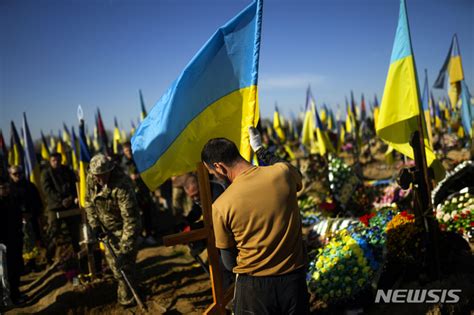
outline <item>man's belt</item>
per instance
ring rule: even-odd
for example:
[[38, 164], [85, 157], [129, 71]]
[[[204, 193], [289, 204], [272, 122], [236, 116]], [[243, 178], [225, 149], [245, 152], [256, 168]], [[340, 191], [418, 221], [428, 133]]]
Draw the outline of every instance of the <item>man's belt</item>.
[[79, 215], [81, 214], [81, 210], [78, 208], [72, 208], [74, 209], [65, 210], [56, 212], [56, 217], [59, 219], [61, 219], [74, 216]]

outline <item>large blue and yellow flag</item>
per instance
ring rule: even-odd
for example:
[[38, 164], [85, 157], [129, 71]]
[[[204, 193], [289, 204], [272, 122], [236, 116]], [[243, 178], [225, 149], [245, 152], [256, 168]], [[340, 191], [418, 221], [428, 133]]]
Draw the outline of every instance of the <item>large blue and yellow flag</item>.
[[148, 114], [138, 128], [132, 139], [132, 148], [135, 161], [144, 181], [150, 189], [154, 189], [170, 177], [195, 169], [196, 163], [200, 161], [200, 154], [203, 147], [210, 138], [225, 137], [236, 143], [241, 153], [246, 159], [250, 159], [250, 149], [248, 135], [248, 126], [256, 126], [259, 114], [257, 95], [258, 68], [262, 11], [262, 1], [255, 1], [225, 25], [219, 28], [195, 56], [167, 91]]
[[24, 141], [25, 145], [24, 150], [25, 154], [24, 159], [25, 157], [25, 175], [37, 188], [41, 195], [40, 169], [38, 161], [37, 160], [34, 148], [34, 144], [30, 132], [29, 127], [27, 122], [26, 113], [23, 113], [23, 119]]
[[[396, 150], [413, 159], [414, 153], [412, 148], [409, 143], [414, 131], [419, 130], [418, 123], [418, 116], [421, 115], [421, 110], [418, 83], [413, 52], [412, 48], [407, 14], [405, 0], [400, 0], [400, 6], [399, 19], [391, 59], [378, 119], [376, 132], [380, 138]], [[423, 131], [425, 142], [426, 155], [428, 166], [434, 166], [432, 163], [436, 161], [436, 157], [429, 145], [426, 132]], [[443, 170], [436, 168], [435, 171], [437, 180], [443, 177]]]

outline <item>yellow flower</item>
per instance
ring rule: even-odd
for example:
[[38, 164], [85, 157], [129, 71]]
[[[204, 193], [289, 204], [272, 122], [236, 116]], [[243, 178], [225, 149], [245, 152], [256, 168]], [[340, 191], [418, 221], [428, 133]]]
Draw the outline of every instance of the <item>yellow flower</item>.
[[333, 279], [333, 282], [338, 282], [339, 281], [339, 277], [337, 276], [336, 275]]
[[354, 267], [353, 271], [352, 269], [353, 274], [356, 274], [358, 271], [359, 270], [358, 267]]
[[323, 268], [320, 269], [320, 272], [323, 274], [327, 272], [327, 269], [323, 267]]
[[363, 268], [363, 273], [367, 273], [366, 274], [370, 273], [371, 269], [370, 266], [367, 266]]
[[337, 266], [337, 269], [341, 271], [344, 270], [344, 265], [340, 264]]
[[329, 280], [328, 279], [324, 279], [322, 282], [323, 285], [327, 285], [329, 282]]
[[351, 293], [351, 288], [349, 287], [348, 286], [345, 290], [347, 295], [350, 295]]
[[316, 264], [316, 267], [319, 269], [321, 269], [322, 265], [323, 267], [323, 262], [320, 260], [318, 260]]
[[364, 284], [365, 280], [361, 278], [357, 281], [357, 282], [359, 286], [362, 286]]
[[347, 245], [346, 244], [343, 248], [344, 251], [349, 251], [350, 249], [351, 248]]
[[359, 266], [365, 266], [367, 264], [367, 260], [364, 257], [360, 256], [359, 258], [358, 256], [357, 262]]
[[332, 290], [329, 292], [329, 296], [331, 297], [334, 297], [335, 292]]
[[336, 292], [336, 296], [339, 297], [342, 295], [342, 291], [341, 290], [337, 290]]
[[351, 278], [348, 276], [345, 277], [345, 282], [349, 282], [347, 283], [351, 282]]
[[322, 297], [322, 299], [327, 301], [329, 298], [328, 294], [324, 294]]

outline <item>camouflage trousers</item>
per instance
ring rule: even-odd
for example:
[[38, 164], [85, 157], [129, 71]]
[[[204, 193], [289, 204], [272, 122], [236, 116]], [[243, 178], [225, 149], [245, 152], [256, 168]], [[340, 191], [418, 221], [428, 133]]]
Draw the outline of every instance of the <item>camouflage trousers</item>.
[[[114, 276], [118, 283], [117, 296], [119, 304], [123, 305], [127, 305], [133, 303], [134, 299], [132, 292], [129, 289], [120, 272], [120, 267], [112, 255], [106, 247], [105, 252], [105, 257], [108, 265], [112, 271]], [[137, 290], [136, 280], [135, 273], [135, 263], [137, 254], [136, 250], [131, 253], [120, 255], [120, 249], [115, 245], [111, 243], [113, 249], [117, 256], [122, 256], [121, 261], [122, 265], [122, 269], [125, 273], [134, 289]]]

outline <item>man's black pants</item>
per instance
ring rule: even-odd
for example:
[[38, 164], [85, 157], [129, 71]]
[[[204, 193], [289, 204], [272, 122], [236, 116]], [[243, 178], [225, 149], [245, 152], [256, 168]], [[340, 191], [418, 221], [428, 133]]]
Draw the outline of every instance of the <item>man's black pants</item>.
[[309, 313], [309, 296], [306, 281], [306, 275], [303, 268], [287, 274], [278, 276], [272, 276], [258, 277], [241, 274], [238, 275], [236, 282], [234, 304], [234, 313], [237, 315], [250, 314], [294, 314], [303, 315]]

